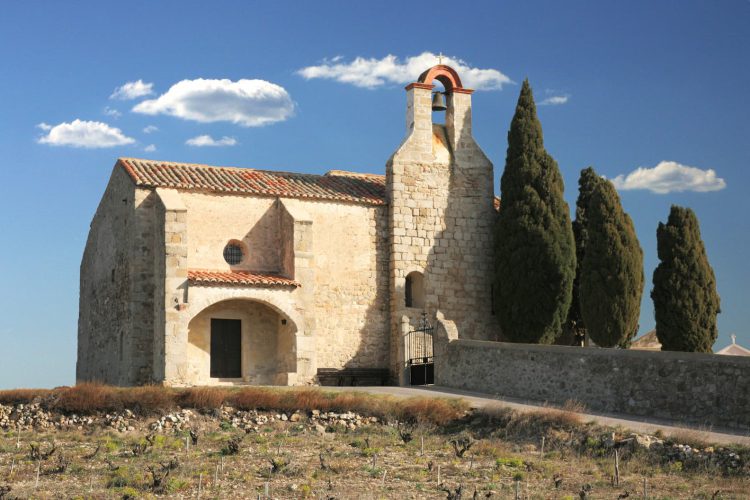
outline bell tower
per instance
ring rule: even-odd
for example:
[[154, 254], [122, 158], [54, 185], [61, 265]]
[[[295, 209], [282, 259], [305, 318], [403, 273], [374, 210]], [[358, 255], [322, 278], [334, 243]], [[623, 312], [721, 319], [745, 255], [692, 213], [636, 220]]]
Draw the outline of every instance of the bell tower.
[[[495, 340], [498, 332], [492, 310], [494, 224], [497, 214], [494, 206], [493, 165], [472, 138], [471, 105], [472, 90], [464, 88], [456, 71], [447, 65], [439, 64], [422, 73], [416, 82], [407, 85], [406, 138], [386, 163], [386, 183], [390, 261], [391, 367], [401, 385], [407, 385], [405, 335], [418, 325], [424, 311], [433, 325], [438, 312], [447, 320], [455, 322], [460, 338]], [[441, 110], [441, 94], [432, 99], [435, 79], [445, 87], [445, 124], [433, 123], [432, 113]]]

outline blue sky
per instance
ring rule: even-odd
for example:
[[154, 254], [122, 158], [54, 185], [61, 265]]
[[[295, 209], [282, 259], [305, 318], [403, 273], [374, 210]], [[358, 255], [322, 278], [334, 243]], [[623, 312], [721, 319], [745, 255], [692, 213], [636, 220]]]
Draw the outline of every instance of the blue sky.
[[427, 53], [445, 53], [454, 62], [459, 60], [478, 88], [473, 99], [474, 135], [496, 166], [496, 192], [504, 164], [507, 132], [522, 79], [529, 77], [538, 101], [551, 100], [539, 109], [547, 148], [559, 163], [571, 207], [576, 201], [578, 172], [589, 164], [611, 179], [645, 167], [639, 176], [620, 178], [621, 202], [633, 218], [645, 255], [646, 286], [642, 308], [641, 333], [655, 326], [649, 292], [656, 259], [655, 227], [666, 218], [671, 204], [690, 206], [697, 213], [722, 300], [717, 349], [727, 344], [731, 333], [750, 347], [747, 247], [750, 243], [750, 119], [750, 2], [746, 0], [644, 2], [366, 2], [4, 2], [0, 8], [0, 202], [2, 285], [0, 289], [0, 387], [72, 385], [75, 371], [79, 267], [88, 227], [118, 155], [318, 173], [334, 168], [383, 174], [385, 162], [404, 136], [405, 80]]

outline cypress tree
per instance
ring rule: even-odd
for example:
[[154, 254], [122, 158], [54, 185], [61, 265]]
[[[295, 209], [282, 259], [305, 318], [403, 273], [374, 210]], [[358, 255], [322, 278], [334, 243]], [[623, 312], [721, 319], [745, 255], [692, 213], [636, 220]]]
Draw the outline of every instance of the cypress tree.
[[573, 341], [576, 334], [585, 335], [587, 331], [585, 323], [580, 310], [579, 286], [581, 267], [585, 254], [587, 240], [588, 208], [595, 185], [604, 181], [591, 166], [582, 170], [579, 179], [579, 193], [576, 204], [576, 217], [572, 224], [576, 251], [576, 271], [573, 286], [571, 305], [568, 313], [565, 336], [557, 341], [563, 344], [569, 344]]
[[695, 214], [691, 209], [672, 205], [667, 224], [659, 223], [657, 231], [657, 246], [660, 262], [653, 275], [653, 289], [651, 294], [654, 304], [657, 336], [664, 350], [700, 352], [710, 352], [718, 334], [716, 320], [717, 315], [720, 311], [720, 299], [717, 293], [714, 273], [708, 261], [704, 245], [701, 238], [699, 224]]
[[[618, 194], [611, 182], [597, 176], [598, 180], [586, 184], [594, 188], [587, 194], [589, 200], [585, 215], [586, 223], [584, 230], [585, 250], [583, 260], [580, 266], [580, 311], [592, 340], [598, 345], [604, 347], [627, 347], [637, 332], [644, 281], [643, 268], [643, 253], [638, 241], [631, 218], [623, 211]], [[585, 171], [586, 176], [597, 174], [590, 168]]]
[[568, 206], [563, 197], [564, 184], [556, 162], [544, 149], [541, 125], [537, 117], [532, 91], [527, 80], [523, 84], [508, 135], [508, 145], [505, 168], [501, 182], [501, 208], [498, 221], [496, 245], [497, 273], [496, 310], [504, 338], [515, 342], [550, 343], [560, 335], [570, 304], [572, 286], [575, 270], [575, 250]]

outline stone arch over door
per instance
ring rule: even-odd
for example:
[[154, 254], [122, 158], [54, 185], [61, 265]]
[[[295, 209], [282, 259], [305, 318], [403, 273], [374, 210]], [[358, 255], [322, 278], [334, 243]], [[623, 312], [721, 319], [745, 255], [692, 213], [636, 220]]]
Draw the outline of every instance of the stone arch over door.
[[[188, 373], [188, 383], [197, 385], [236, 384], [276, 385], [293, 385], [306, 382], [314, 371], [314, 351], [310, 337], [305, 336], [303, 318], [283, 291], [258, 290], [253, 291], [224, 288], [195, 288], [190, 289], [191, 298], [189, 307], [187, 359]], [[242, 360], [241, 377], [226, 379], [211, 376], [211, 337], [212, 319], [240, 323], [242, 344]]]

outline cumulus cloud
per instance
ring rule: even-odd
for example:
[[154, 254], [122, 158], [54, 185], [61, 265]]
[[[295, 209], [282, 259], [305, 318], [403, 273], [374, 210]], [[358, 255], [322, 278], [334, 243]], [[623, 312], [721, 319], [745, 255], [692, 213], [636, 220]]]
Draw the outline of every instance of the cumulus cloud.
[[[306, 79], [322, 78], [350, 84], [365, 88], [374, 88], [389, 84], [403, 84], [415, 81], [421, 73], [439, 63], [438, 56], [430, 52], [424, 52], [418, 56], [406, 57], [403, 61], [393, 55], [387, 55], [381, 59], [358, 57], [350, 62], [345, 62], [341, 56], [325, 60], [319, 65], [302, 68], [297, 73]], [[480, 90], [500, 90], [503, 85], [514, 83], [510, 78], [498, 70], [494, 69], [482, 69], [471, 66], [460, 58], [444, 56], [443, 63], [452, 67], [457, 71], [465, 87]]]
[[148, 144], [144, 149], [145, 152], [152, 152], [156, 151], [157, 147], [153, 144]]
[[686, 191], [703, 192], [717, 191], [725, 188], [726, 184], [724, 180], [718, 177], [713, 169], [704, 170], [696, 167], [688, 166], [672, 161], [662, 161], [653, 168], [640, 167], [626, 175], [622, 174], [611, 180], [618, 190], [627, 190], [644, 189], [661, 194]]
[[233, 146], [237, 144], [237, 140], [232, 137], [224, 136], [220, 139], [215, 139], [208, 135], [201, 135], [187, 140], [185, 144], [196, 147], [212, 147]]
[[158, 127], [157, 127], [153, 125], [147, 125], [143, 130], [144, 133], [149, 134], [155, 132], [159, 130]]
[[109, 106], [105, 107], [103, 113], [108, 116], [111, 116], [115, 118], [118, 118], [122, 116], [122, 113], [117, 110], [118, 109], [110, 108]]
[[42, 123], [37, 127], [48, 133], [38, 139], [38, 143], [56, 146], [66, 146], [84, 148], [104, 148], [130, 144], [136, 142], [132, 138], [125, 136], [119, 128], [112, 127], [106, 123], [95, 121], [84, 121], [77, 119], [68, 123], [64, 122], [54, 126]]
[[148, 95], [153, 94], [153, 83], [146, 83], [139, 79], [134, 82], [128, 82], [121, 86], [116, 88], [110, 96], [110, 99], [127, 100], [131, 100]]
[[551, 96], [546, 98], [538, 104], [542, 106], [547, 105], [561, 105], [567, 103], [569, 99], [570, 95], [557, 95]]
[[293, 115], [294, 103], [285, 89], [278, 85], [262, 80], [197, 79], [195, 80], [183, 80], [175, 84], [165, 93], [155, 99], [143, 101], [133, 108], [134, 112], [151, 115], [164, 114], [205, 123], [224, 121], [247, 127], [262, 126], [285, 120]]

